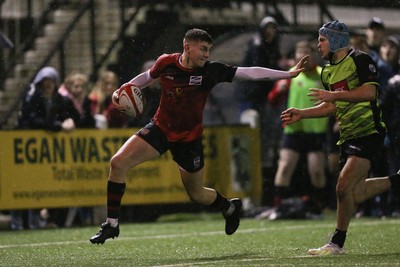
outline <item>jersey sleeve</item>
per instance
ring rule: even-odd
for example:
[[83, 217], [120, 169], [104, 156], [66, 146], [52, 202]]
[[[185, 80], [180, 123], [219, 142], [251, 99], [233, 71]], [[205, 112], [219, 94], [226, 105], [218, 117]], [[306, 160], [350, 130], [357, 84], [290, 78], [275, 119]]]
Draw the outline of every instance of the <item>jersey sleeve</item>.
[[163, 69], [165, 65], [165, 63], [169, 55], [168, 54], [164, 54], [160, 56], [159, 56], [155, 63], [151, 68], [149, 73], [151, 78], [155, 79], [159, 78]]
[[223, 82], [232, 82], [232, 81], [237, 69], [237, 67], [219, 62], [213, 61], [209, 63], [208, 73], [209, 77], [211, 77], [215, 84]]
[[375, 62], [374, 61], [368, 54], [364, 53], [360, 53], [359, 55], [354, 58], [354, 62], [356, 65], [357, 73], [359, 77], [360, 86], [361, 85], [367, 83], [379, 85], [378, 78], [378, 69]]
[[329, 85], [326, 79], [327, 79], [326, 74], [326, 72], [324, 71], [326, 68], [326, 64], [324, 67], [323, 65], [320, 75], [320, 79], [323, 86], [326, 91], [330, 91]]

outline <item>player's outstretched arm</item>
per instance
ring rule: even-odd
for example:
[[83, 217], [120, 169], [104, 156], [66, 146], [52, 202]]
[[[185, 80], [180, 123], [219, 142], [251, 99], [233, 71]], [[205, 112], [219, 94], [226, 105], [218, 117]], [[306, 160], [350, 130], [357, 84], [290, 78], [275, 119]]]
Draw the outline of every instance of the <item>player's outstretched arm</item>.
[[241, 80], [273, 80], [293, 78], [297, 76], [300, 72], [304, 70], [304, 65], [307, 60], [308, 56], [304, 56], [296, 65], [292, 71], [283, 71], [269, 68], [257, 67], [238, 67], [234, 77], [234, 79]]
[[291, 124], [305, 118], [315, 118], [324, 117], [335, 114], [336, 110], [336, 107], [334, 103], [327, 102], [323, 102], [317, 106], [301, 109], [293, 108], [289, 108], [282, 112], [281, 114], [281, 118], [284, 124]]

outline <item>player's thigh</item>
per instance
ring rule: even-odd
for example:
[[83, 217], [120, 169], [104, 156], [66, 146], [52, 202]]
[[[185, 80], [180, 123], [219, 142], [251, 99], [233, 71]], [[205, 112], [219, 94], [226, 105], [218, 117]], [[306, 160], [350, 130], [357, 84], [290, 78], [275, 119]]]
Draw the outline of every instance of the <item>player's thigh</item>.
[[160, 154], [156, 149], [140, 137], [137, 135], [133, 135], [128, 139], [113, 157], [112, 162], [114, 162], [120, 166], [124, 168], [129, 169], [141, 163], [155, 158], [159, 156]]
[[366, 179], [367, 176], [370, 169], [371, 164], [369, 159], [358, 157], [353, 155], [348, 157], [346, 162], [340, 173], [339, 178], [337, 184], [337, 193], [345, 193], [353, 190], [356, 184], [361, 180]]

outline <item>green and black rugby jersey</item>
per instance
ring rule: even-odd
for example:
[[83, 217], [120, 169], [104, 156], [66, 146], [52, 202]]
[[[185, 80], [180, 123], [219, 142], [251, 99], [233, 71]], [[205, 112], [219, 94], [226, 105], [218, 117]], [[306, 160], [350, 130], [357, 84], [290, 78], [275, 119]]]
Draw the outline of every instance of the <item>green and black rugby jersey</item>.
[[[372, 84], [380, 87], [377, 78], [378, 73], [376, 64], [368, 54], [357, 50], [350, 49], [348, 54], [343, 60], [334, 64], [332, 63], [325, 65], [321, 73], [321, 80], [326, 90], [337, 91], [352, 90], [364, 84]], [[335, 101], [336, 109], [336, 114], [340, 127], [340, 136], [338, 146], [347, 140], [385, 131], [385, 126], [381, 117], [381, 111], [376, 100], [372, 101], [352, 103], [353, 102]]]

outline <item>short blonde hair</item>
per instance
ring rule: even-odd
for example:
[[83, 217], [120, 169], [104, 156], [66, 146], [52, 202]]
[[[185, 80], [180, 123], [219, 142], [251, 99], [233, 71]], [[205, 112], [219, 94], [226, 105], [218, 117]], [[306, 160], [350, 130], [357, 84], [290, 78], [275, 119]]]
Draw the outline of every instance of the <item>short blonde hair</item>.
[[83, 85], [83, 88], [87, 89], [88, 85], [88, 78], [85, 74], [77, 72], [74, 72], [70, 74], [64, 79], [64, 84], [66, 89], [69, 91], [73, 84], [75, 80], [81, 81]]

